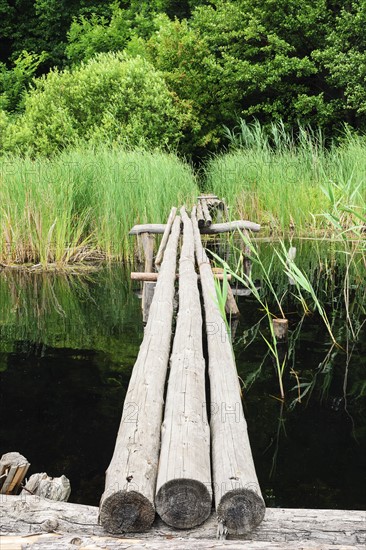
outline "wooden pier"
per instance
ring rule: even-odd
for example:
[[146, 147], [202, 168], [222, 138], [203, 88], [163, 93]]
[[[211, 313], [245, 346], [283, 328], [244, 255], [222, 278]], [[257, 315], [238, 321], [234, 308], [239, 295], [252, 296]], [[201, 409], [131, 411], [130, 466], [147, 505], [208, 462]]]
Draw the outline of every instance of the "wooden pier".
[[[132, 228], [131, 234], [136, 235], [144, 252], [144, 272], [132, 273], [132, 278], [143, 283], [142, 297], [145, 332], [126, 395], [114, 451], [106, 476], [106, 482], [99, 508], [49, 500], [31, 495], [0, 495], [0, 550], [14, 550], [18, 548], [49, 549], [67, 548], [154, 549], [163, 548], [176, 549], [231, 548], [272, 549], [329, 548], [366, 548], [366, 512], [356, 511], [266, 509], [257, 478], [241, 401], [241, 393], [228, 326], [216, 296], [215, 278], [227, 279], [226, 275], [211, 266], [201, 239], [202, 234], [213, 235], [236, 230], [258, 232], [259, 225], [249, 221], [228, 221], [226, 204], [213, 195], [200, 196], [190, 215], [184, 209], [173, 207], [166, 224], [149, 224]], [[228, 280], [226, 312], [229, 318], [239, 314]], [[154, 234], [162, 236], [156, 255]], [[246, 260], [250, 271], [249, 254]], [[175, 322], [176, 298], [178, 306]]]

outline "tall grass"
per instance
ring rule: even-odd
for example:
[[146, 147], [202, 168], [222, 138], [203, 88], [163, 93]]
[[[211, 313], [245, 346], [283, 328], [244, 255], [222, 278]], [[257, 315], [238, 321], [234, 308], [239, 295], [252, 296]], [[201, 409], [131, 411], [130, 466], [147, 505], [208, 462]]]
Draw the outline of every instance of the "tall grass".
[[[308, 235], [317, 230], [326, 231], [331, 225], [322, 213], [333, 210], [334, 203], [345, 198], [351, 201], [355, 209], [364, 208], [366, 192], [366, 138], [346, 134], [340, 144], [325, 147], [322, 133], [300, 128], [296, 136], [286, 131], [282, 124], [273, 124], [269, 130], [265, 130], [259, 123], [247, 124], [242, 120], [239, 128], [232, 132], [226, 131], [231, 144], [231, 149], [228, 153], [214, 157], [206, 166], [206, 186], [209, 191], [226, 198], [227, 202], [232, 208], [231, 217], [249, 219], [270, 226], [271, 231], [279, 233], [295, 230], [299, 234]], [[334, 196], [330, 197], [328, 192], [330, 185], [334, 191]]]
[[182, 162], [175, 155], [157, 152], [115, 150], [105, 148], [100, 150], [82, 149], [65, 152], [52, 159], [36, 159], [9, 157], [0, 159], [0, 262], [5, 264], [14, 262], [21, 263], [29, 262], [47, 264], [52, 262], [62, 264], [87, 258], [94, 259], [97, 252], [108, 259], [131, 259], [135, 241], [127, 236], [129, 231], [135, 223], [162, 222], [167, 218], [172, 205], [192, 205], [198, 193], [195, 177], [189, 165]]

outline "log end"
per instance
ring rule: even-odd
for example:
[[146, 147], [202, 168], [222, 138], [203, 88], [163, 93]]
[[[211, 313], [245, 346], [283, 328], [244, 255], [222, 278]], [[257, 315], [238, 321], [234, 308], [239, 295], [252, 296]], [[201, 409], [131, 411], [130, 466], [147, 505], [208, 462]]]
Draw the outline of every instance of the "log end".
[[114, 534], [121, 534], [125, 532], [140, 532], [148, 530], [152, 525], [155, 518], [155, 510], [153, 504], [143, 495], [136, 491], [123, 491], [122, 490], [114, 493], [103, 500], [100, 507], [99, 517], [99, 521], [105, 530]]
[[250, 532], [261, 523], [265, 515], [265, 505], [263, 500], [255, 491], [246, 489], [234, 489], [224, 494], [217, 508], [218, 521], [222, 522], [231, 534], [244, 534]]
[[163, 521], [173, 528], [186, 529], [192, 528], [201, 524], [210, 516], [212, 508], [212, 498], [207, 485], [196, 480], [180, 478], [168, 481], [159, 490], [155, 498], [156, 509]]

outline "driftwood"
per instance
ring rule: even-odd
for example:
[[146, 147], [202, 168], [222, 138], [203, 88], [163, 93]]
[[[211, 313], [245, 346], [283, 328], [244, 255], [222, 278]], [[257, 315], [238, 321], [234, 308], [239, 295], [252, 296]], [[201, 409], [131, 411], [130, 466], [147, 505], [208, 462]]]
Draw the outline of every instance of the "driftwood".
[[183, 208], [181, 214], [184, 225], [183, 240], [179, 265], [179, 307], [175, 334], [170, 364], [170, 371], [162, 432], [162, 439], [157, 482], [156, 509], [161, 518], [169, 525], [178, 528], [190, 528], [200, 524], [208, 518], [211, 512], [212, 502], [210, 455], [210, 435], [205, 404], [205, 366], [202, 343], [202, 321], [201, 306], [195, 267], [194, 241], [192, 223]]
[[16, 494], [29, 468], [30, 464], [24, 456], [17, 452], [10, 452], [3, 455], [0, 460], [0, 494]]
[[160, 441], [160, 432], [163, 410], [164, 388], [170, 350], [177, 248], [180, 234], [180, 218], [176, 217], [171, 234], [169, 238], [150, 310], [149, 318], [145, 329], [145, 333], [131, 377], [125, 400], [120, 427], [112, 460], [106, 473], [106, 483], [100, 506], [100, 520], [105, 529], [113, 533], [121, 533], [125, 531], [139, 531], [150, 528], [155, 516], [154, 501]]
[[[183, 549], [220, 548], [281, 549], [291, 548], [296, 549], [315, 548], [324, 550], [330, 546], [333, 550], [355, 548], [364, 550], [366, 542], [366, 511], [290, 509], [268, 508], [263, 522], [248, 535], [228, 535], [228, 541], [216, 541], [217, 523], [214, 513], [202, 526], [177, 532], [168, 526], [157, 517], [150, 532], [127, 535], [121, 538], [104, 537], [105, 533], [103, 529], [98, 523], [98, 507], [51, 501], [37, 497], [1, 496], [0, 501], [0, 549], [6, 550], [8, 544], [14, 550], [15, 536], [7, 539], [6, 535], [23, 535], [24, 548], [38, 540], [41, 549], [52, 550], [51, 544], [61, 543], [54, 548], [68, 548], [67, 543], [75, 544], [81, 548], [90, 544], [99, 544], [101, 548], [179, 548]], [[35, 540], [31, 535], [41, 538]]]
[[247, 427], [242, 408], [239, 381], [229, 335], [217, 305], [214, 280], [209, 261], [202, 245], [194, 208], [192, 218], [195, 237], [195, 250], [201, 278], [202, 293], [204, 300], [210, 377], [212, 458], [213, 476], [216, 509], [219, 521], [229, 532], [242, 533], [252, 530], [263, 520], [265, 509], [256, 474], [247, 431]]
[[168, 240], [174, 220], [176, 215], [177, 209], [176, 207], [172, 207], [171, 211], [168, 218], [160, 245], [155, 260], [155, 266], [159, 269], [162, 262], [164, 253]]
[[[159, 273], [136, 272], [131, 272], [130, 275], [131, 280], [140, 281], [146, 281], [155, 282], [157, 281], [159, 277]], [[214, 277], [218, 279], [223, 281], [224, 277], [223, 273], [219, 272], [218, 273], [214, 273]], [[231, 274], [227, 274], [227, 279], [229, 282], [232, 278]], [[180, 277], [177, 273], [176, 278]]]
[[52, 478], [45, 473], [36, 473], [31, 476], [20, 495], [25, 496], [28, 494], [35, 495], [57, 501], [67, 501], [71, 493], [71, 488], [69, 479], [64, 476]]
[[[231, 232], [237, 230], [249, 230], [253, 232], [260, 232], [260, 225], [250, 221], [242, 220], [237, 221], [228, 222], [217, 224], [213, 224], [209, 227], [202, 227], [200, 231], [203, 234], [218, 234], [227, 232]], [[129, 235], [137, 235], [142, 233], [147, 232], [154, 234], [163, 234], [165, 230], [166, 224], [145, 224], [143, 225], [136, 225], [130, 230]]]

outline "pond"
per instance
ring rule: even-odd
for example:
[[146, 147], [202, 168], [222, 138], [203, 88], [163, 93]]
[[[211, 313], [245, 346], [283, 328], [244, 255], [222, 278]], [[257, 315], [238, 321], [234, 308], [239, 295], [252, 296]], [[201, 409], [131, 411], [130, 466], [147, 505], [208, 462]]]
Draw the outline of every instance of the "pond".
[[[0, 275], [0, 373], [1, 385], [0, 418], [0, 454], [17, 450], [31, 462], [29, 474], [44, 471], [53, 476], [64, 474], [71, 480], [71, 502], [98, 505], [104, 486], [104, 474], [112, 455], [127, 386], [143, 335], [143, 327], [138, 283], [131, 287], [128, 270], [118, 265], [85, 275], [15, 272], [3, 271]], [[241, 318], [232, 328], [234, 348], [239, 375], [243, 384], [243, 401], [256, 468], [264, 497], [268, 506], [289, 507], [366, 509], [366, 334], [364, 300], [365, 294], [364, 281], [352, 280], [349, 289], [349, 309], [343, 306], [344, 289], [340, 284], [344, 267], [338, 251], [325, 246], [314, 253], [314, 243], [297, 243], [299, 261], [317, 282], [316, 292], [322, 297], [335, 336], [341, 347], [334, 346], [320, 316], [316, 312], [302, 316], [298, 301], [288, 287], [282, 303], [289, 319], [289, 347], [284, 377], [285, 400], [279, 399], [278, 380], [273, 360], [265, 340], [269, 336], [268, 321], [254, 295], [238, 296]], [[277, 289], [283, 289], [287, 283], [283, 273], [278, 275], [274, 264], [273, 279]], [[264, 243], [260, 247], [265, 257], [271, 258], [272, 245]], [[259, 288], [262, 278], [254, 273]], [[352, 321], [351, 329], [346, 320], [347, 315]], [[268, 303], [276, 309], [267, 295]]]

